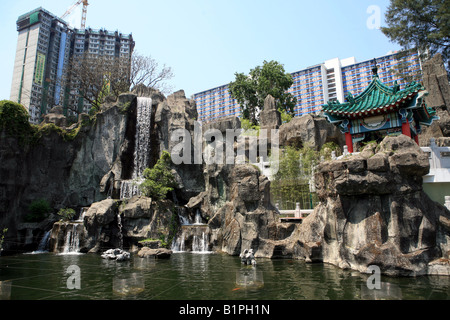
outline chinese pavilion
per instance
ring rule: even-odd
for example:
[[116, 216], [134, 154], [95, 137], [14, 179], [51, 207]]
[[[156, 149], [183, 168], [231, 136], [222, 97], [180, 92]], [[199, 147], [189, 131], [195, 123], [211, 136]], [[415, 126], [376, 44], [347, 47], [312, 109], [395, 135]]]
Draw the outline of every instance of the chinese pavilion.
[[340, 103], [337, 101], [330, 101], [322, 107], [325, 116], [329, 122], [338, 125], [342, 133], [344, 133], [346, 138], [346, 144], [350, 153], [353, 153], [353, 144], [362, 141], [376, 140], [387, 135], [396, 135], [403, 134], [413, 138], [418, 144], [418, 135], [421, 131], [423, 125], [430, 126], [434, 120], [440, 119], [435, 114], [435, 110], [426, 106], [424, 98], [428, 93], [420, 83], [413, 82], [407, 85], [404, 90], [400, 90], [399, 85], [395, 81], [393, 87], [389, 87], [381, 82], [378, 76], [378, 70], [376, 66], [373, 69], [373, 79], [367, 88], [359, 95], [355, 97], [349, 92], [344, 103]]

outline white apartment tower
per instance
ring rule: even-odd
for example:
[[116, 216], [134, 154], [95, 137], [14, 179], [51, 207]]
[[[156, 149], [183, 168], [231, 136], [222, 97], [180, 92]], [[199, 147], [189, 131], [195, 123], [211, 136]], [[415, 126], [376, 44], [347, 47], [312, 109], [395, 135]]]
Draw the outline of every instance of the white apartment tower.
[[[400, 62], [399, 53], [393, 52], [377, 58], [359, 62], [353, 57], [343, 59], [335, 58], [292, 73], [293, 84], [287, 91], [296, 97], [295, 116], [300, 116], [311, 113], [316, 114], [322, 110], [322, 106], [329, 101], [335, 101], [344, 102], [349, 92], [357, 96], [368, 86], [372, 79], [372, 69], [376, 64], [379, 69], [378, 73], [381, 81], [389, 86], [393, 86], [396, 80], [402, 90], [407, 85], [406, 81], [392, 72]], [[192, 95], [196, 102], [200, 121], [206, 122], [215, 121], [224, 117], [237, 117], [241, 115], [239, 103], [231, 97], [227, 84]], [[416, 51], [407, 56], [408, 73], [417, 74], [421, 69], [420, 59]]]

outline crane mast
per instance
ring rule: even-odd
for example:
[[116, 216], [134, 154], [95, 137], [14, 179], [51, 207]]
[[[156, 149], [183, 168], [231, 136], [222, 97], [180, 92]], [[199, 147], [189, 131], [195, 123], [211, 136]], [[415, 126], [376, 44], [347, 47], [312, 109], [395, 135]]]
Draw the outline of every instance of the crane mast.
[[84, 30], [86, 26], [87, 7], [89, 4], [88, 5], [88, 0], [84, 0], [83, 2], [82, 15], [81, 25], [81, 29]]
[[82, 13], [81, 25], [81, 29], [84, 30], [86, 25], [87, 7], [89, 5], [88, 0], [78, 0], [70, 7], [67, 10], [61, 17], [61, 19], [63, 19], [73, 12], [72, 11], [78, 6], [78, 5], [83, 4]]

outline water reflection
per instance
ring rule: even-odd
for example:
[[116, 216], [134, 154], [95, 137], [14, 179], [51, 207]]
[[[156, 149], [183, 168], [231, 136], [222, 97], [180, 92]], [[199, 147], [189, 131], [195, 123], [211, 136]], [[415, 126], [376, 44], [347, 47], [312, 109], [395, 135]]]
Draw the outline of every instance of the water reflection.
[[244, 267], [236, 273], [236, 285], [238, 290], [238, 288], [249, 289], [247, 288], [255, 289], [259, 289], [264, 287], [264, 282], [263, 273], [262, 271], [258, 271], [256, 268], [252, 267]]
[[[10, 299], [127, 299], [200, 300], [237, 300], [250, 299], [279, 300], [304, 299], [312, 300], [345, 299], [450, 299], [450, 277], [425, 277], [409, 278], [381, 277], [381, 282], [385, 284], [383, 293], [390, 295], [380, 296], [380, 292], [366, 291], [368, 275], [348, 270], [342, 270], [328, 264], [309, 264], [296, 260], [281, 260], [257, 259], [257, 266], [242, 266], [238, 257], [232, 257], [225, 254], [213, 254], [203, 255], [188, 253], [176, 253], [166, 260], [145, 259], [136, 257], [126, 262], [119, 262], [102, 259], [99, 255], [91, 254], [68, 256], [49, 254], [12, 256], [0, 258], [0, 281], [11, 280]], [[67, 285], [68, 276], [67, 268], [73, 265], [80, 267], [81, 283], [79, 290], [68, 290]]]
[[8, 280], [4, 280], [6, 281], [0, 281], [0, 300], [10, 300], [11, 296], [11, 290], [12, 282]]
[[141, 293], [144, 292], [145, 288], [144, 278], [142, 274], [136, 273], [132, 273], [125, 276], [117, 277], [113, 279], [113, 286], [112, 284], [113, 293], [122, 297], [136, 296]]
[[366, 300], [402, 300], [402, 291], [400, 287], [394, 284], [387, 282], [381, 282], [378, 288], [373, 288], [366, 285], [361, 285], [361, 299]]
[[152, 258], [154, 257], [149, 257], [143, 258], [136, 256], [134, 256], [133, 259], [133, 266], [135, 269], [142, 270], [146, 270], [148, 271], [156, 267], [156, 259]]

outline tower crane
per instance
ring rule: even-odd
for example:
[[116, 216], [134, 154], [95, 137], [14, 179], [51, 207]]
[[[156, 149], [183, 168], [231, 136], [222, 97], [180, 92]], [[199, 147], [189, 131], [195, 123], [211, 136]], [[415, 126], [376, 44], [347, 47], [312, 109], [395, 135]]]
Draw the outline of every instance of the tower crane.
[[84, 30], [86, 25], [87, 6], [89, 5], [88, 0], [77, 0], [61, 17], [61, 19], [63, 19], [69, 15], [78, 5], [83, 4], [82, 12], [81, 29]]

